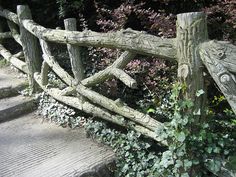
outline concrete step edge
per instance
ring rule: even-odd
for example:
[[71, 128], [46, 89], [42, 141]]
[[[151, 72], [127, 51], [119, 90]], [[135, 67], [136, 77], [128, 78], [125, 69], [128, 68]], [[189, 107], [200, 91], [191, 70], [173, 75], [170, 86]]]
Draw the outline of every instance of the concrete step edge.
[[0, 88], [0, 99], [14, 96], [19, 95], [20, 91], [24, 90], [28, 85], [28, 83], [26, 82], [25, 82], [18, 84], [19, 85], [4, 87]]
[[28, 98], [30, 99], [25, 100], [20, 103], [16, 105], [14, 105], [2, 110], [0, 110], [0, 123], [1, 123], [12, 120], [21, 116], [21, 115], [29, 113], [35, 110], [36, 108], [36, 99], [32, 98]]

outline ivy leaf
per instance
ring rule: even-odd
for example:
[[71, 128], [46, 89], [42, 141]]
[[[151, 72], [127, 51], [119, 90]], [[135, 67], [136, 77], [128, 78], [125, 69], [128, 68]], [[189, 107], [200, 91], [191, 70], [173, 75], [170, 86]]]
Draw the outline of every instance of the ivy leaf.
[[153, 113], [154, 114], [155, 113], [155, 109], [151, 108], [150, 107], [147, 111], [148, 115], [149, 113]]
[[125, 173], [129, 170], [129, 168], [128, 164], [125, 164], [122, 169], [122, 172]]
[[179, 142], [183, 142], [184, 141], [186, 137], [184, 132], [181, 132], [177, 134], [177, 139]]
[[201, 89], [196, 92], [196, 96], [199, 97], [205, 93], [204, 90]]
[[211, 172], [215, 174], [220, 171], [221, 166], [221, 162], [218, 160], [217, 160], [212, 159], [208, 160], [206, 165], [209, 169]]
[[189, 169], [192, 165], [192, 161], [191, 161], [187, 159], [186, 160], [185, 158], [184, 163], [185, 170]]
[[236, 171], [236, 155], [232, 155], [234, 156], [230, 156], [229, 159], [229, 160], [226, 165], [227, 165], [228, 168]]
[[147, 149], [152, 146], [148, 143], [145, 143], [145, 149]]
[[211, 147], [209, 147], [208, 146], [207, 151], [209, 154], [212, 153], [213, 148]]
[[185, 100], [180, 103], [181, 105], [180, 104], [181, 108], [191, 108], [195, 105], [194, 104], [191, 100]]
[[183, 162], [180, 160], [176, 160], [176, 165], [174, 165], [178, 168], [182, 167], [183, 166]]

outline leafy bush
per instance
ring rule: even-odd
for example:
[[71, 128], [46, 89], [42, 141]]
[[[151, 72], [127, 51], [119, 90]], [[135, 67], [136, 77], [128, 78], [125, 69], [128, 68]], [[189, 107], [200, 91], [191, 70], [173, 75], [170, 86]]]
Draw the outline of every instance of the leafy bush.
[[[203, 122], [199, 121], [197, 122], [192, 112], [186, 114], [186, 109], [192, 108], [194, 105], [191, 101], [187, 100], [183, 100], [179, 99], [179, 94], [182, 89], [182, 85], [176, 84], [172, 91], [171, 100], [170, 104], [171, 104], [174, 111], [170, 117], [170, 122], [166, 124], [166, 130], [162, 132], [162, 136], [165, 140], [166, 137], [169, 141], [169, 149], [162, 154], [161, 160], [156, 162], [156, 169], [155, 174], [158, 176], [194, 176], [205, 176], [209, 175], [209, 171], [215, 175], [219, 173], [227, 160], [229, 159], [230, 155], [236, 152], [235, 137], [228, 130], [221, 132], [214, 127], [219, 123], [213, 121], [213, 117], [209, 117]], [[199, 91], [198, 96], [205, 93]]]

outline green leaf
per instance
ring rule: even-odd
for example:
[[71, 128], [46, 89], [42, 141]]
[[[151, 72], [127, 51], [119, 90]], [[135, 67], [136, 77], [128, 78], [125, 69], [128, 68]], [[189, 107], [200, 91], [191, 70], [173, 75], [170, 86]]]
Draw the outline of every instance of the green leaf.
[[181, 132], [177, 134], [177, 139], [179, 142], [183, 142], [184, 141], [186, 137], [184, 132]]
[[196, 93], [196, 96], [199, 97], [205, 93], [204, 90], [200, 89], [202, 90], [198, 90]]
[[155, 109], [151, 108], [150, 107], [147, 111], [147, 113], [155, 113]]
[[234, 170], [236, 171], [236, 155], [232, 155], [234, 156], [230, 156], [229, 159], [229, 160], [226, 165], [229, 169]]
[[183, 166], [183, 162], [180, 160], [176, 160], [176, 165], [174, 165], [178, 168], [182, 167]]
[[145, 143], [145, 149], [148, 149], [151, 145], [149, 143]]
[[129, 168], [128, 164], [125, 164], [122, 169], [122, 172], [125, 173], [129, 170]]
[[218, 160], [211, 159], [207, 161], [207, 164], [206, 164], [210, 171], [215, 174], [220, 171], [221, 166], [221, 162]]
[[192, 165], [192, 161], [191, 161], [187, 159], [184, 160], [184, 165], [185, 169], [189, 169]]
[[200, 164], [199, 163], [199, 160], [195, 160], [197, 159], [193, 160], [193, 164], [196, 165]]
[[213, 148], [211, 147], [209, 147], [208, 146], [207, 151], [209, 154], [212, 153]]
[[185, 100], [181, 102], [180, 103], [181, 108], [191, 108], [195, 105], [194, 104], [191, 100]]
[[213, 152], [215, 153], [219, 153], [220, 152], [220, 148], [218, 147], [214, 147]]

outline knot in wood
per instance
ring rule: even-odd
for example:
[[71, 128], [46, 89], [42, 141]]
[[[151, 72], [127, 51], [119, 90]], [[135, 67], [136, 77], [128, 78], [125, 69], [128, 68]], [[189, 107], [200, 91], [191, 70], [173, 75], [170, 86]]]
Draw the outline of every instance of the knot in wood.
[[220, 79], [221, 83], [225, 83], [230, 82], [230, 76], [228, 74], [224, 74], [220, 76]]
[[218, 55], [220, 57], [221, 57], [225, 54], [223, 52], [219, 52]]
[[72, 86], [77, 86], [81, 83], [78, 79], [74, 79], [72, 82]]
[[185, 81], [190, 72], [189, 66], [187, 64], [183, 64], [179, 66], [178, 71], [178, 77], [184, 79]]
[[221, 51], [217, 54], [219, 58], [219, 60], [221, 60], [225, 58], [225, 51], [221, 50], [223, 51]]

